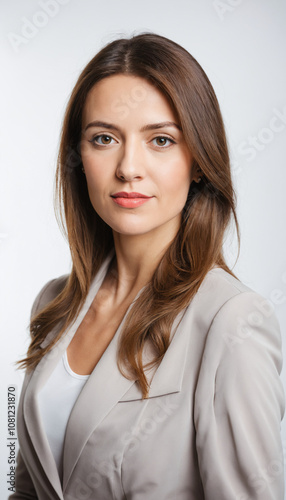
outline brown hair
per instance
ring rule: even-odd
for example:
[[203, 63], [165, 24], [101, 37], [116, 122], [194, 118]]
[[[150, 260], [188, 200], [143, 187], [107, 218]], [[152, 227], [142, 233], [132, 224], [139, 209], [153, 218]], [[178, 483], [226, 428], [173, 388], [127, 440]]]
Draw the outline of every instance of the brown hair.
[[[81, 73], [69, 100], [63, 123], [56, 178], [57, 198], [62, 211], [61, 222], [65, 221], [73, 265], [71, 273], [63, 289], [58, 296], [33, 318], [30, 327], [32, 339], [26, 358], [19, 363], [29, 369], [34, 368], [42, 357], [59, 339], [65, 330], [76, 317], [86, 297], [91, 282], [109, 251], [113, 248], [112, 230], [95, 212], [89, 199], [85, 177], [82, 173], [80, 150], [82, 112], [89, 91], [99, 81], [114, 74], [128, 74], [142, 77], [157, 87], [169, 100], [177, 114], [185, 140], [196, 163], [202, 171], [202, 179], [199, 184], [191, 183], [187, 201], [182, 214], [182, 221], [179, 231], [167, 250], [153, 276], [135, 302], [126, 319], [120, 340], [118, 354], [118, 367], [125, 376], [138, 381], [143, 397], [148, 397], [148, 384], [143, 368], [159, 365], [170, 343], [170, 331], [175, 318], [191, 301], [209, 270], [216, 264], [233, 275], [225, 261], [222, 248], [225, 231], [233, 215], [239, 243], [240, 239], [235, 207], [235, 195], [232, 184], [229, 158], [224, 126], [218, 102], [210, 81], [197, 61], [183, 48], [167, 38], [151, 33], [143, 33], [127, 39], [118, 39], [108, 44], [92, 59]], [[150, 341], [155, 350], [156, 356], [150, 365], [143, 366], [142, 354], [146, 340]], [[48, 332], [56, 326], [60, 331], [44, 349], [38, 349]]]

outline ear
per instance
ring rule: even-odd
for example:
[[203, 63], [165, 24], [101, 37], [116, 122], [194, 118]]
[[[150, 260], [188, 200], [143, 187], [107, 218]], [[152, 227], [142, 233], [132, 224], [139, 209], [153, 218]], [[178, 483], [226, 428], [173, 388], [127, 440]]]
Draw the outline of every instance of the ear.
[[192, 167], [193, 173], [192, 177], [194, 178], [192, 180], [197, 183], [199, 183], [201, 181], [202, 177], [203, 174], [201, 169], [197, 164], [195, 161]]

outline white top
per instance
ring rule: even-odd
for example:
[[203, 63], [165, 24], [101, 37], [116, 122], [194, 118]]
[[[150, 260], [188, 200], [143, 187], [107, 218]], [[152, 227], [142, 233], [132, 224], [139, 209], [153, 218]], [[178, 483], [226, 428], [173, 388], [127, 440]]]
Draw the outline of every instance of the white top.
[[66, 350], [60, 361], [45, 385], [39, 393], [38, 398], [39, 408], [42, 421], [52, 453], [54, 457], [59, 473], [60, 478], [62, 479], [62, 467], [63, 449], [66, 427], [72, 409], [89, 375], [80, 375], [73, 372], [68, 363]]

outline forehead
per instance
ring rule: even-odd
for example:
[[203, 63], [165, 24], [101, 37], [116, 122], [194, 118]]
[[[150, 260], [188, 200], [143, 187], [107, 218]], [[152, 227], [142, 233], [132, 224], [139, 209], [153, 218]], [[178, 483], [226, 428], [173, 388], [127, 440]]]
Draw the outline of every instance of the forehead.
[[155, 119], [161, 118], [172, 120], [176, 120], [176, 114], [167, 97], [151, 83], [144, 78], [132, 75], [119, 74], [107, 77], [96, 83], [89, 92], [83, 110], [83, 126], [100, 115], [100, 118], [123, 120], [128, 117], [130, 118], [143, 118], [146, 122], [146, 115]]

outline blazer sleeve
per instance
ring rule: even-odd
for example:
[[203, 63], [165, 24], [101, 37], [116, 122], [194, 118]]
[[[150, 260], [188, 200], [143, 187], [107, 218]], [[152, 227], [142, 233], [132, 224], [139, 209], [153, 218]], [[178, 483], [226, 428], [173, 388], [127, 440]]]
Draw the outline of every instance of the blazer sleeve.
[[215, 316], [208, 333], [202, 363], [195, 394], [195, 413], [196, 443], [200, 472], [206, 500], [284, 500], [283, 458], [280, 430], [280, 426], [284, 411], [284, 393], [279, 375], [282, 367], [281, 350], [281, 339], [279, 325], [271, 305], [257, 293], [246, 291], [238, 294], [227, 301]]

